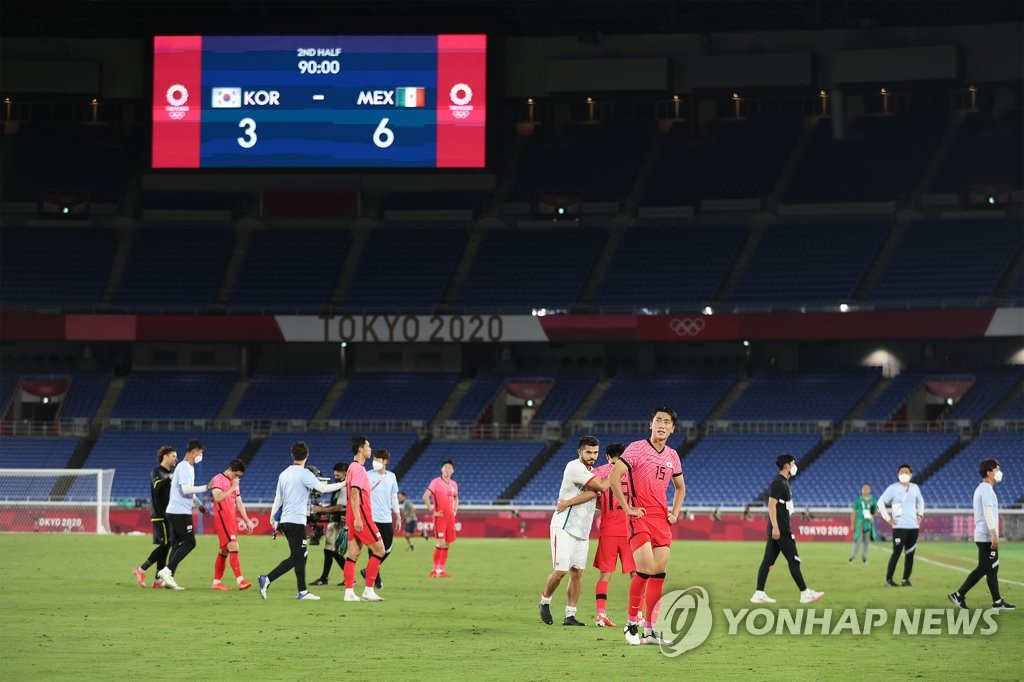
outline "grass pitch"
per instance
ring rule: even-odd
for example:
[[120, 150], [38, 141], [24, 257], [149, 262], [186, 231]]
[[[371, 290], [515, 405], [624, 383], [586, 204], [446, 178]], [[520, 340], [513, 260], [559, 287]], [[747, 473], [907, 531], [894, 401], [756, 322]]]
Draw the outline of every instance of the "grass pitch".
[[[930, 679], [1020, 679], [1024, 672], [1024, 545], [1004, 544], [1000, 568], [1003, 598], [1023, 608], [999, 614], [994, 635], [893, 635], [892, 626], [896, 608], [951, 608], [946, 597], [965, 577], [954, 567], [973, 568], [977, 551], [972, 543], [920, 543], [911, 588], [882, 588], [888, 546], [875, 546], [866, 565], [847, 563], [849, 547], [846, 543], [803, 543], [799, 548], [809, 586], [827, 592], [824, 600], [802, 607], [784, 562], [772, 570], [766, 590], [779, 601], [769, 609], [833, 609], [833, 628], [842, 609], [886, 609], [889, 623], [866, 634], [751, 634], [742, 625], [730, 636], [723, 609], [759, 608], [748, 602], [763, 548], [761, 543], [675, 542], [665, 590], [702, 586], [710, 596], [714, 625], [708, 641], [676, 658], [665, 657], [656, 646], [627, 647], [619, 629], [593, 627], [595, 569], [585, 571], [578, 616], [588, 628], [560, 627], [567, 580], [553, 599], [554, 626], [542, 625], [536, 603], [551, 563], [547, 541], [462, 539], [453, 546], [448, 563], [451, 580], [429, 580], [433, 542], [416, 539], [416, 552], [408, 552], [402, 539], [383, 567], [383, 603], [344, 603], [339, 567], [331, 569], [331, 587], [312, 588], [323, 600], [298, 603], [292, 573], [271, 584], [267, 601], [259, 599], [255, 576], [267, 572], [287, 554], [287, 543], [264, 536], [241, 537], [241, 565], [254, 587], [247, 591], [210, 591], [216, 538], [204, 535], [175, 576], [186, 591], [139, 589], [130, 572], [152, 549], [148, 537], [56, 535], [0, 535], [0, 625], [4, 653], [3, 678], [14, 680], [100, 679], [171, 680], [192, 679], [297, 680], [327, 676], [366, 679], [516, 680], [635, 679], [773, 679], [806, 680], [899, 677]], [[609, 590], [609, 616], [623, 626], [627, 578], [616, 574]], [[312, 546], [307, 571], [310, 581], [320, 574], [323, 556], [320, 546]], [[968, 596], [970, 606], [987, 606], [988, 592], [983, 580]], [[229, 567], [225, 582], [235, 584]]]

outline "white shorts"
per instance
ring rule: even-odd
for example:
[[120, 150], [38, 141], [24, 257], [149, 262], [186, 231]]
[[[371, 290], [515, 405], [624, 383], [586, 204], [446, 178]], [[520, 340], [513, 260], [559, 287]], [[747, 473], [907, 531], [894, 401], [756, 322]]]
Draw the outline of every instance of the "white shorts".
[[552, 558], [554, 570], [559, 571], [567, 571], [572, 568], [584, 569], [587, 564], [587, 557], [589, 549], [589, 540], [582, 540], [574, 537], [562, 529], [550, 528]]

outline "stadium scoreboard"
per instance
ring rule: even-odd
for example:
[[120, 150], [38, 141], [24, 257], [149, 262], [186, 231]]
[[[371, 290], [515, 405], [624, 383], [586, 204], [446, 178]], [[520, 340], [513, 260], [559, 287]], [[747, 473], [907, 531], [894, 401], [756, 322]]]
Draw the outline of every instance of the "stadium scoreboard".
[[314, 36], [155, 36], [153, 42], [152, 135], [152, 168], [385, 168], [481, 168], [485, 167], [487, 36], [480, 34], [440, 34], [436, 35]]

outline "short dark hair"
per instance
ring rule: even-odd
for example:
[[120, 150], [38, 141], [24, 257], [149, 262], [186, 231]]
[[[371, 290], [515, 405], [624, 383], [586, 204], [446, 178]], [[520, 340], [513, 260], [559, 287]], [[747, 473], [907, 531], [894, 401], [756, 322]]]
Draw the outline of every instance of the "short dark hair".
[[595, 436], [589, 435], [585, 435], [579, 438], [578, 449], [585, 447], [583, 446], [592, 447], [600, 447], [600, 442]]
[[796, 460], [795, 456], [791, 454], [787, 453], [783, 453], [778, 456], [775, 461], [776, 469], [780, 470], [791, 462], [795, 462]]
[[445, 464], [449, 464], [454, 468], [455, 467], [454, 462], [451, 458], [446, 458], [448, 459], [443, 460], [441, 464], [442, 464], [442, 468]]
[[908, 464], [904, 463], [905, 464], [901, 464], [898, 468], [898, 472], [904, 468], [908, 469], [912, 474], [914, 472], [913, 471], [912, 467]]
[[160, 464], [165, 456], [171, 453], [176, 453], [176, 449], [172, 446], [164, 445], [159, 448], [157, 452], [157, 460]]
[[670, 407], [665, 406], [656, 407], [651, 413], [650, 418], [652, 421], [659, 412], [663, 412], [669, 415], [672, 421], [673, 425], [677, 423], [677, 414], [675, 410]]
[[376, 449], [373, 454], [373, 458], [388, 461], [390, 460], [390, 452], [386, 449]]
[[186, 448], [186, 453], [197, 449], [204, 450], [204, 446], [202, 442], [196, 439], [192, 439], [188, 441]]
[[228, 469], [234, 471], [244, 473], [247, 468], [246, 462], [238, 458], [234, 458], [236, 459], [232, 459], [228, 466]]
[[303, 441], [295, 441], [291, 447], [291, 453], [294, 461], [297, 462], [302, 461], [308, 458], [310, 450], [308, 444]]
[[368, 442], [368, 438], [364, 435], [353, 436], [350, 440], [350, 448], [353, 455], [354, 455]]
[[400, 491], [396, 494], [408, 497], [407, 493], [403, 491]]
[[606, 448], [606, 453], [609, 457], [616, 458], [621, 456], [625, 449], [625, 445], [620, 442], [614, 442], [609, 444]]
[[348, 463], [340, 461], [333, 465], [333, 471], [338, 472], [346, 472], [347, 474]]
[[981, 461], [979, 465], [979, 475], [983, 478], [987, 477], [988, 472], [992, 471], [1000, 466], [999, 462], [994, 459], [988, 458]]

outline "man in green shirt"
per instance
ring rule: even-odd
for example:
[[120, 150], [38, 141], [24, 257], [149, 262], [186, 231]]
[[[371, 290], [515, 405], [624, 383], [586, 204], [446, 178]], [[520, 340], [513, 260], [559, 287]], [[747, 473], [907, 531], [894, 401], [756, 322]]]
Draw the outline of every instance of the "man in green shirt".
[[853, 539], [849, 563], [853, 562], [857, 553], [858, 545], [862, 548], [861, 554], [862, 562], [866, 564], [870, 542], [875, 540], [874, 518], [879, 512], [876, 499], [871, 495], [871, 486], [866, 483], [862, 485], [861, 495], [854, 500], [851, 513], [851, 523]]

